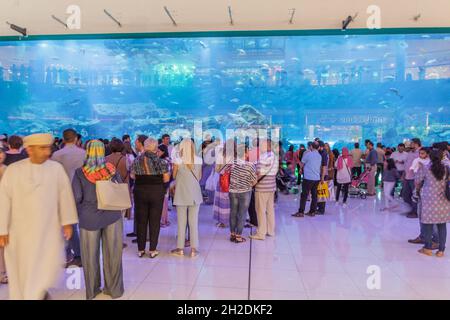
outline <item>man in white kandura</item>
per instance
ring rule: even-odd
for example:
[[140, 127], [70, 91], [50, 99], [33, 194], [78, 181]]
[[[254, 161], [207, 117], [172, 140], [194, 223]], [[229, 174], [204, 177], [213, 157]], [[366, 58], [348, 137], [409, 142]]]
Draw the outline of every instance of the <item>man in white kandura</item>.
[[77, 213], [70, 181], [62, 165], [54, 161], [49, 160], [53, 136], [49, 134], [34, 134], [24, 138], [24, 145], [30, 158], [15, 163], [8, 167], [0, 184], [0, 246], [5, 247], [5, 258], [9, 281], [9, 298], [13, 300], [30, 299], [34, 300], [45, 299], [51, 287], [61, 273], [64, 263], [64, 245], [63, 236], [67, 241], [72, 235], [72, 225], [78, 223]]

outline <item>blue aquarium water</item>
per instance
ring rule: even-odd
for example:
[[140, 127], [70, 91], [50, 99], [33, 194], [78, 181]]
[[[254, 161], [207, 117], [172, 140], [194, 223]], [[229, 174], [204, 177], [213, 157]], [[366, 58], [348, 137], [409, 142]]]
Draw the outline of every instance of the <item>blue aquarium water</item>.
[[280, 127], [282, 139], [295, 143], [304, 142], [317, 136], [332, 143], [343, 144], [367, 138], [387, 144], [395, 144], [406, 138], [419, 137], [426, 142], [450, 140], [450, 34], [372, 35], [306, 36], [134, 39], [28, 41], [0, 42], [0, 132], [23, 134], [46, 131], [60, 136], [63, 129], [74, 126], [85, 138], [120, 136], [125, 133], [131, 134], [144, 133], [155, 136], [181, 128], [192, 130], [194, 121], [201, 121], [204, 130], [209, 129]]

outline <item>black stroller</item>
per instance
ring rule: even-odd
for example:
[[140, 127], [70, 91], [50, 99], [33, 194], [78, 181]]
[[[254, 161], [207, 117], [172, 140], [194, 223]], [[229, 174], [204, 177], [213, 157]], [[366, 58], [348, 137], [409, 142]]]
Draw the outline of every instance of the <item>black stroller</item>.
[[290, 193], [294, 193], [295, 189], [298, 193], [297, 179], [296, 177], [291, 175], [287, 169], [285, 168], [280, 167], [278, 172], [276, 176], [276, 180], [277, 190], [275, 197], [276, 201], [278, 197], [278, 192], [281, 192], [286, 195]]

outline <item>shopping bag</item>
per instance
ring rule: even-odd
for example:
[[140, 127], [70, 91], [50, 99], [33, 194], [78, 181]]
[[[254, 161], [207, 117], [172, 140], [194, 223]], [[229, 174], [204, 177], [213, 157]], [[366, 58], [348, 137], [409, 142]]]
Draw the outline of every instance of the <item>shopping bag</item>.
[[96, 181], [96, 191], [98, 206], [98, 210], [117, 211], [125, 210], [131, 208], [131, 201], [129, 189], [128, 184], [124, 183], [116, 183], [110, 180], [106, 180], [102, 181]]
[[329, 201], [334, 201], [335, 199], [335, 191], [334, 184], [333, 180], [328, 180], [330, 181], [327, 181], [328, 186], [329, 196], [326, 201], [328, 202]]
[[329, 191], [327, 182], [320, 182], [317, 189], [318, 198], [318, 202], [326, 202], [329, 197]]
[[229, 192], [230, 180], [230, 172], [226, 172], [220, 175], [220, 191], [223, 192], [227, 193]]

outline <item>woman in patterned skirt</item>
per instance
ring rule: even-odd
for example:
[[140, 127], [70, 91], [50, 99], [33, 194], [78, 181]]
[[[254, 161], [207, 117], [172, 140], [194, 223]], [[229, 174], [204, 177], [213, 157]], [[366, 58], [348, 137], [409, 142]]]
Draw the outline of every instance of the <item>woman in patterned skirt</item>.
[[[228, 226], [230, 217], [230, 206], [229, 193], [221, 191], [220, 183], [220, 179], [217, 179], [216, 190], [215, 190], [213, 206], [214, 219], [217, 220], [216, 226], [220, 228], [225, 228]], [[224, 159], [226, 158], [226, 151], [225, 146], [217, 146], [216, 153], [216, 163], [215, 170], [217, 175], [224, 173], [224, 169], [226, 162]]]
[[439, 249], [435, 256], [442, 257], [444, 254], [447, 232], [446, 223], [450, 221], [450, 201], [447, 200], [445, 193], [446, 185], [449, 178], [449, 170], [448, 166], [444, 165], [444, 155], [442, 150], [433, 149], [430, 154], [431, 163], [427, 165], [421, 165], [415, 180], [417, 190], [420, 190], [420, 199], [418, 207], [420, 222], [423, 229], [425, 245], [419, 252], [428, 256], [432, 255], [432, 236], [434, 224], [437, 226], [439, 238]]

